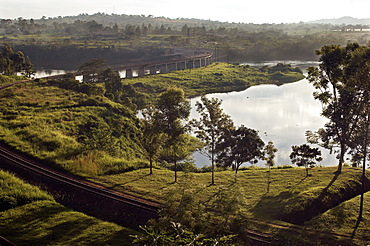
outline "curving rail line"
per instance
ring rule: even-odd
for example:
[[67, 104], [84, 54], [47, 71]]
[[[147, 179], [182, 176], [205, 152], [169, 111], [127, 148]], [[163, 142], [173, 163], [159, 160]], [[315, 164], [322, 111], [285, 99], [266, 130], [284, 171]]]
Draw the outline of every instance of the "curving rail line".
[[144, 223], [148, 220], [153, 218], [157, 218], [157, 213], [161, 206], [159, 203], [126, 194], [109, 189], [85, 180], [81, 178], [68, 174], [57, 172], [38, 163], [4, 146], [0, 145], [0, 167], [6, 170], [17, 173], [20, 177], [32, 183], [37, 184], [55, 195], [57, 201], [64, 205], [93, 216], [132, 228], [137, 228], [137, 226]]

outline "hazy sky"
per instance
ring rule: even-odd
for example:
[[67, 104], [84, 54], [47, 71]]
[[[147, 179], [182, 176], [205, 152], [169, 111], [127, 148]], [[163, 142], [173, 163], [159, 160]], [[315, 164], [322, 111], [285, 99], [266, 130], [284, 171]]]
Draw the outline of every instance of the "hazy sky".
[[119, 14], [152, 15], [156, 17], [161, 16], [173, 18], [181, 17], [188, 18], [194, 18], [233, 22], [256, 23], [288, 23], [321, 19], [339, 18], [345, 16], [350, 16], [358, 18], [370, 18], [370, 0], [310, 0], [306, 1], [288, 0], [234, 0], [230, 1], [208, 0], [95, 0], [0, 0], [0, 18], [9, 18], [13, 19], [18, 17], [39, 19], [43, 16], [50, 17], [77, 15], [81, 13], [93, 14], [98, 12]]

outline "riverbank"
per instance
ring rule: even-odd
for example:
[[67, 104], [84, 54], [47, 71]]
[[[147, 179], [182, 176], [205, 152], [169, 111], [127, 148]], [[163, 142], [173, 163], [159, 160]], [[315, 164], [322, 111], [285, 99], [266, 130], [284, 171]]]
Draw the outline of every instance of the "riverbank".
[[191, 98], [205, 94], [216, 93], [225, 93], [235, 91], [241, 91], [255, 85], [264, 84], [271, 84], [280, 85], [298, 81], [304, 78], [302, 71], [298, 68], [294, 68], [287, 64], [278, 64], [272, 67], [254, 68], [248, 65], [240, 65], [224, 63], [214, 63], [206, 67], [172, 72], [130, 79], [124, 79], [123, 84], [129, 89], [134, 92], [130, 96], [132, 101], [140, 107], [144, 106], [146, 102], [154, 100], [160, 93], [165, 91], [169, 87], [174, 86], [183, 89], [187, 97]]

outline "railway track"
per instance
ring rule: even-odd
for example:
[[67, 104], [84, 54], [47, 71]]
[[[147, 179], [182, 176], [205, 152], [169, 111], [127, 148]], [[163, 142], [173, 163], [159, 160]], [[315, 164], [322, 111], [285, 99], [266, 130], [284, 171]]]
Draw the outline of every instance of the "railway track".
[[88, 181], [82, 178], [71, 175], [58, 172], [47, 167], [19, 153], [14, 153], [14, 151], [0, 144], [0, 166], [1, 168], [15, 173], [23, 179], [31, 183], [39, 186], [53, 194], [57, 201], [75, 210], [80, 211], [92, 216], [126, 226], [132, 228], [136, 228], [150, 219], [157, 218], [157, 213], [161, 206], [159, 203], [129, 195], [106, 188]]

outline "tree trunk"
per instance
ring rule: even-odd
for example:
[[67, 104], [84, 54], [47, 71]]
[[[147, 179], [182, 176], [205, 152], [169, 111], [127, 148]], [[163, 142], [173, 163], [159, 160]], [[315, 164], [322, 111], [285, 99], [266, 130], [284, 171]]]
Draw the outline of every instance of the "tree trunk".
[[152, 157], [149, 158], [150, 166], [149, 164], [150, 172], [149, 174], [153, 174], [152, 167], [153, 166], [153, 162]]
[[214, 177], [214, 161], [212, 161], [212, 178], [211, 185], [214, 185], [215, 184]]
[[[363, 159], [362, 177], [361, 188], [360, 204], [358, 220], [362, 220], [363, 212], [364, 201], [365, 185], [365, 181], [366, 163], [366, 156], [367, 152], [366, 149], [364, 152], [365, 155]], [[365, 145], [365, 149], [368, 148]]]
[[271, 170], [271, 166], [269, 165], [268, 169], [268, 173], [267, 188], [267, 192], [268, 194], [270, 189], [270, 185], [271, 181], [270, 183], [271, 172], [270, 174]]
[[342, 168], [344, 161], [344, 157], [346, 150], [344, 144], [341, 144], [340, 150], [340, 154], [338, 167], [336, 172], [334, 173], [339, 174], [341, 174], [342, 170]]
[[309, 171], [307, 170], [310, 168], [306, 167], [305, 170], [306, 168], [306, 177], [310, 176], [309, 175]]
[[212, 171], [212, 176], [211, 185], [214, 185], [215, 184], [214, 177], [214, 170], [215, 172], [214, 167], [214, 153], [212, 153], [211, 156]]
[[361, 189], [360, 204], [358, 220], [362, 220], [364, 203], [365, 184], [366, 175], [365, 177], [366, 171], [366, 164], [367, 152], [368, 138], [368, 134], [369, 120], [367, 117], [367, 121], [365, 133], [365, 137], [363, 151], [363, 159], [362, 178]]
[[174, 183], [178, 182], [177, 181], [177, 162], [175, 159], [174, 164], [174, 170], [175, 174]]

